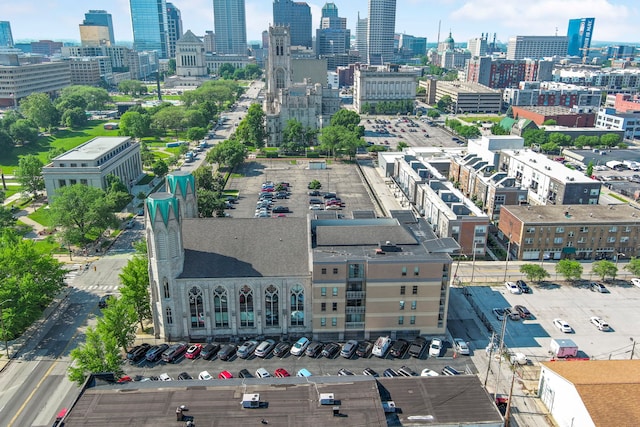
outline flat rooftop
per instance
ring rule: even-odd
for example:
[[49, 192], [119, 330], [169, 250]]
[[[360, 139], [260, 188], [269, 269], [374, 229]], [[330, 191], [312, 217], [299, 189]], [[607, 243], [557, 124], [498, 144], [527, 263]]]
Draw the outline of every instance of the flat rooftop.
[[568, 108], [560, 106], [513, 106], [516, 108], [528, 111], [546, 116], [555, 115], [568, 115], [583, 116], [590, 113], [577, 113], [573, 112]]
[[562, 182], [567, 183], [571, 182], [576, 183], [592, 183], [596, 182], [579, 171], [566, 167], [563, 163], [550, 159], [544, 155], [525, 148], [518, 150], [502, 150], [503, 153], [507, 154], [525, 164], [535, 170], [544, 175], [550, 176]]
[[500, 90], [493, 89], [483, 85], [477, 83], [469, 82], [456, 82], [438, 81], [437, 86], [438, 87], [446, 88], [447, 90], [454, 91], [458, 93], [476, 93], [497, 94], [501, 94]]
[[88, 161], [95, 160], [117, 147], [126, 141], [130, 139], [130, 137], [96, 137], [79, 146], [74, 148], [59, 156], [54, 160], [61, 161]]
[[[617, 222], [624, 223], [637, 223], [640, 219], [640, 210], [625, 204], [607, 205], [557, 205], [535, 206], [508, 206], [506, 205], [501, 208], [510, 211], [515, 217], [528, 224], [562, 224], [566, 226], [570, 226], [574, 223], [578, 225], [587, 224], [609, 224]], [[564, 214], [568, 211], [568, 215]]]

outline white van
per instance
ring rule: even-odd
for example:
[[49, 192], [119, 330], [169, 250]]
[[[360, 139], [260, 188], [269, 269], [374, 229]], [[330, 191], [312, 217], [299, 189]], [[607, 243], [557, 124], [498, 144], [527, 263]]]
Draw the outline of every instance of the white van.
[[380, 336], [376, 341], [373, 348], [372, 353], [373, 355], [381, 358], [385, 356], [392, 342], [388, 336]]

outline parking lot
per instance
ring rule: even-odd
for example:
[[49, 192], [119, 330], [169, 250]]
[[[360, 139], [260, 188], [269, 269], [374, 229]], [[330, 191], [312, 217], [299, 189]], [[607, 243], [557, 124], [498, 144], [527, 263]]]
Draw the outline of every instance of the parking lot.
[[[515, 321], [510, 320], [506, 322], [505, 344], [511, 350], [524, 353], [533, 361], [550, 360], [549, 347], [552, 339], [572, 339], [579, 348], [579, 357], [589, 357], [593, 359], [631, 359], [631, 351], [638, 336], [636, 326], [640, 321], [640, 314], [637, 309], [640, 299], [640, 288], [620, 282], [616, 285], [605, 283], [610, 293], [591, 292], [585, 282], [580, 285], [561, 284], [550, 282], [540, 285], [532, 285], [533, 292], [529, 294], [512, 294], [502, 286], [497, 287], [477, 286], [469, 288], [473, 299], [494, 330], [500, 332], [502, 324], [492, 312], [493, 308], [512, 307], [517, 304], [526, 306], [533, 315], [532, 319]], [[487, 344], [488, 338], [482, 328], [477, 328], [477, 332], [472, 336], [461, 336], [472, 342], [472, 346], [482, 351]], [[592, 316], [600, 317], [610, 325], [611, 331], [600, 331], [589, 321]], [[553, 321], [556, 317], [565, 320], [572, 328], [572, 333], [564, 333], [554, 326]], [[449, 323], [451, 333], [466, 333], [458, 330], [461, 326], [457, 320]], [[454, 302], [456, 290], [452, 290], [452, 298]]]
[[458, 147], [462, 145], [453, 140], [453, 136], [443, 128], [441, 122], [432, 121], [428, 118], [388, 116], [364, 116], [360, 124], [365, 127], [365, 132], [364, 139], [369, 143], [385, 146], [390, 150], [396, 150], [398, 142], [403, 141], [409, 146], [418, 147]]
[[260, 159], [245, 163], [237, 175], [229, 179], [226, 188], [239, 191], [239, 199], [228, 212], [232, 217], [243, 218], [254, 218], [259, 194], [263, 183], [269, 181], [274, 183], [285, 182], [289, 183], [290, 195], [285, 199], [274, 199], [272, 207], [281, 206], [287, 207], [290, 212], [283, 215], [295, 217], [306, 217], [309, 212], [310, 200], [308, 185], [312, 180], [318, 180], [321, 184], [320, 192], [333, 192], [344, 202], [342, 209], [333, 211], [347, 218], [351, 218], [351, 212], [355, 210], [374, 210], [374, 205], [357, 170], [355, 165], [329, 161], [326, 169], [311, 170], [307, 159]]

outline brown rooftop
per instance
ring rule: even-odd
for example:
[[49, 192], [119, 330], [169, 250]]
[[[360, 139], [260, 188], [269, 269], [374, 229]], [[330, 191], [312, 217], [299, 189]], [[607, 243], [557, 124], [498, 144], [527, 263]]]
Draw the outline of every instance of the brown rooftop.
[[627, 223], [640, 222], [640, 210], [625, 204], [618, 204], [609, 206], [601, 205], [557, 205], [535, 206], [503, 206], [502, 209], [506, 209], [514, 216], [526, 224], [562, 224], [566, 226], [586, 224], [588, 223], [599, 224], [615, 222]]

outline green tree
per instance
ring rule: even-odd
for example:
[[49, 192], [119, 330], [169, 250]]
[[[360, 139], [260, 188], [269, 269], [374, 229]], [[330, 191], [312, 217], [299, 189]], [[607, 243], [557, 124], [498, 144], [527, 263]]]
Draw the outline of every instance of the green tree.
[[519, 271], [526, 276], [529, 281], [540, 282], [545, 279], [549, 277], [549, 274], [543, 267], [536, 264], [524, 264], [520, 266]]
[[404, 141], [399, 141], [397, 144], [397, 150], [401, 151], [408, 147], [409, 145]]
[[101, 189], [80, 184], [59, 188], [50, 204], [50, 217], [53, 223], [64, 228], [63, 237], [65, 242], [84, 244], [98, 237], [110, 226], [117, 226], [118, 222], [115, 216], [113, 203], [107, 197], [105, 192]]
[[218, 75], [224, 79], [230, 79], [232, 78], [235, 71], [235, 67], [232, 64], [228, 63], [224, 63], [219, 67], [218, 71]]
[[37, 196], [38, 192], [44, 189], [44, 181], [42, 171], [44, 165], [36, 155], [27, 155], [20, 158], [18, 167], [15, 171], [16, 177], [23, 187], [26, 192], [31, 193]]
[[24, 119], [20, 119], [10, 125], [9, 129], [9, 133], [11, 136], [14, 143], [23, 144], [28, 142], [32, 142], [37, 140], [38, 136], [38, 129], [34, 125], [31, 120]]
[[355, 111], [345, 109], [341, 109], [331, 117], [331, 125], [336, 126], [341, 126], [353, 132], [360, 124], [361, 118]]
[[210, 218], [215, 217], [224, 216], [224, 209], [225, 205], [224, 200], [220, 197], [220, 193], [214, 191], [199, 189], [197, 190], [198, 210], [200, 217]]
[[605, 134], [600, 137], [600, 144], [606, 147], [612, 147], [616, 146], [621, 142], [621, 138], [619, 135], [612, 133], [607, 133], [609, 134]]
[[572, 281], [580, 279], [583, 271], [583, 267], [578, 261], [567, 259], [563, 259], [558, 262], [555, 267], [555, 272], [565, 277], [566, 280]]
[[441, 116], [440, 112], [436, 109], [429, 109], [426, 116], [433, 119], [438, 118]]
[[73, 349], [70, 354], [72, 363], [68, 369], [69, 375], [69, 379], [78, 385], [82, 385], [91, 373], [108, 372], [113, 372], [116, 376], [120, 376], [123, 372], [122, 366], [124, 362], [121, 356], [116, 338], [112, 335], [108, 334], [104, 335], [89, 325], [85, 334], [85, 343], [78, 347]]
[[155, 127], [163, 130], [166, 134], [167, 128], [175, 131], [177, 136], [179, 130], [181, 130], [183, 126], [184, 114], [184, 109], [181, 107], [173, 106], [169, 106], [158, 111], [153, 115], [152, 122]]
[[168, 74], [171, 75], [175, 75], [176, 73], [176, 60], [172, 58], [168, 62]]
[[490, 129], [492, 134], [493, 135], [509, 135], [510, 131], [506, 129], [496, 122], [495, 125], [494, 123]]
[[331, 125], [323, 128], [319, 138], [320, 144], [319, 148], [325, 151], [331, 156], [335, 158], [336, 150], [339, 146], [341, 141], [342, 134], [346, 129]]
[[[107, 104], [113, 102], [106, 89], [91, 86], [77, 85], [73, 85], [63, 88], [59, 96], [56, 100], [56, 106], [61, 112], [69, 108], [79, 107], [85, 110], [104, 110]], [[65, 106], [61, 110], [60, 106]]]
[[245, 66], [245, 75], [247, 79], [255, 79], [259, 78], [262, 74], [262, 70], [261, 69], [258, 65], [254, 64], [249, 64]]
[[214, 179], [211, 165], [200, 165], [193, 173], [197, 189], [200, 189], [214, 191]]
[[152, 170], [155, 176], [159, 177], [163, 177], [164, 176], [168, 173], [169, 169], [168, 165], [161, 159], [157, 159], [154, 163], [152, 167]]
[[88, 121], [87, 116], [84, 109], [78, 107], [65, 110], [62, 114], [61, 121], [61, 125], [72, 128], [77, 128], [82, 127], [86, 125]]
[[14, 147], [14, 143], [13, 139], [9, 133], [3, 129], [0, 129], [0, 151], [6, 153], [8, 153]]
[[541, 124], [544, 126], [555, 126], [557, 125], [557, 121], [553, 119], [548, 119]]
[[630, 272], [635, 276], [640, 276], [640, 258], [634, 257], [632, 258], [631, 258], [629, 262], [624, 268]]
[[548, 135], [548, 141], [556, 144], [559, 146], [567, 146], [571, 145], [572, 141], [572, 140], [571, 136], [567, 135], [557, 132], [553, 132]]
[[602, 261], [597, 261], [592, 264], [592, 271], [599, 276], [604, 281], [606, 276], [610, 276], [613, 280], [617, 274], [618, 270], [617, 266], [613, 262], [606, 260], [600, 260]]
[[240, 141], [246, 145], [251, 145], [258, 149], [260, 149], [264, 147], [266, 136], [265, 119], [265, 115], [260, 104], [252, 104], [249, 108], [246, 115], [241, 124], [244, 124], [241, 131], [240, 125], [238, 128], [237, 135]]
[[522, 136], [524, 138], [526, 146], [538, 145], [539, 147], [547, 142], [547, 135], [544, 130], [536, 129], [527, 129]]
[[222, 166], [232, 169], [241, 164], [246, 156], [246, 147], [241, 143], [234, 139], [228, 139], [216, 145], [216, 146], [209, 150], [206, 156], [206, 161], [210, 163], [218, 163]]
[[184, 116], [184, 121], [183, 126], [186, 128], [198, 127], [203, 128], [207, 128], [209, 120], [207, 119], [207, 115], [204, 110], [193, 108], [185, 111]]
[[540, 149], [543, 153], [554, 154], [558, 154], [560, 150], [560, 147], [555, 143], [550, 141], [541, 145], [540, 144]]
[[186, 136], [188, 140], [193, 141], [198, 141], [202, 139], [206, 136], [207, 132], [208, 131], [204, 128], [200, 127], [192, 127], [188, 129], [187, 130]]
[[590, 177], [593, 175], [594, 165], [595, 167], [593, 160], [591, 160], [587, 166], [586, 171], [586, 175]]
[[99, 318], [96, 329], [101, 336], [113, 336], [118, 346], [125, 352], [130, 345], [135, 339], [136, 325], [138, 318], [135, 307], [130, 300], [125, 301], [121, 298], [112, 297], [109, 301], [108, 307], [102, 310], [103, 317]]
[[150, 135], [151, 120], [149, 115], [140, 113], [135, 111], [126, 111], [121, 117], [119, 126], [123, 134], [139, 139]]
[[354, 160], [358, 148], [365, 146], [365, 142], [354, 132], [347, 131], [342, 133], [340, 141], [340, 148], [349, 156], [350, 160]]
[[145, 85], [143, 85], [140, 81], [134, 80], [124, 80], [118, 84], [118, 91], [119, 91], [125, 94], [130, 94], [134, 96], [137, 95], [141, 95], [147, 93], [147, 89]]
[[438, 110], [443, 111], [449, 111], [453, 103], [451, 96], [447, 95], [443, 95], [440, 100], [438, 100], [436, 105], [437, 105]]
[[25, 117], [33, 121], [38, 127], [45, 128], [50, 130], [53, 125], [58, 122], [58, 113], [51, 100], [48, 94], [44, 93], [34, 93], [24, 98], [20, 103], [20, 110]]

